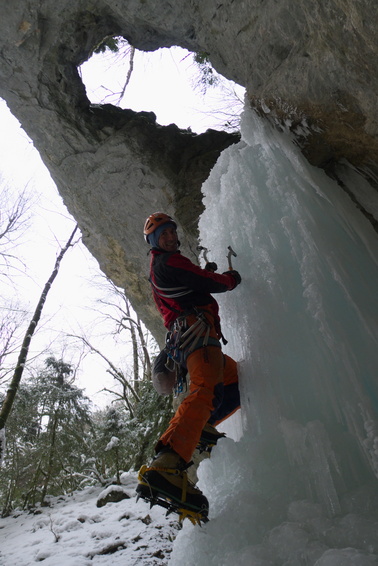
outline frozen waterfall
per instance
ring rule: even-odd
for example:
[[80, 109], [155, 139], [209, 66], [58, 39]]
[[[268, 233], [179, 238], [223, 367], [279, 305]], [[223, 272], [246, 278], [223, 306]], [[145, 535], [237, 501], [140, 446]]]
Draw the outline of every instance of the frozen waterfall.
[[[243, 410], [222, 427], [229, 435], [199, 467], [200, 485], [210, 502], [210, 522], [202, 528], [185, 525], [176, 542], [170, 564], [180, 566], [341, 566], [378, 564], [378, 299], [378, 255], [377, 234], [346, 193], [320, 169], [310, 166], [297, 149], [288, 134], [279, 133], [249, 110], [245, 110], [242, 122], [242, 141], [223, 152], [203, 188], [206, 209], [200, 220], [201, 243], [209, 249], [209, 261], [217, 261], [220, 271], [227, 270], [226, 249], [230, 244], [238, 254], [232, 263], [242, 276], [242, 284], [233, 292], [218, 296], [224, 333], [229, 342], [223, 350], [239, 361]], [[361, 177], [346, 165], [343, 172], [344, 183], [360, 183], [367, 201], [372, 199]]]

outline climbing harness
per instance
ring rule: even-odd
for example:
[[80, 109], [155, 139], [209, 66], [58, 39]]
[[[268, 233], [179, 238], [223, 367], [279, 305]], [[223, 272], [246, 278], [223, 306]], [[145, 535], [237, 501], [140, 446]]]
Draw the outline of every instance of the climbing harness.
[[[197, 349], [210, 345], [214, 346], [221, 347], [219, 340], [210, 336], [211, 325], [206, 318], [205, 312], [195, 308], [179, 317], [173, 323], [172, 330], [167, 333], [165, 350], [168, 358], [166, 366], [169, 371], [176, 369], [176, 382], [174, 392], [176, 396], [186, 390], [187, 386], [186, 378], [187, 370], [186, 361], [188, 356]], [[195, 322], [189, 325], [186, 317], [191, 314], [195, 314], [196, 318]]]

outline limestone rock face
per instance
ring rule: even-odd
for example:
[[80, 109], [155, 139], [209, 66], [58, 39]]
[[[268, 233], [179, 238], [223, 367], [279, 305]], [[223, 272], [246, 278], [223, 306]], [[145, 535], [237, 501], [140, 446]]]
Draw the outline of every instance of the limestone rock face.
[[161, 338], [161, 323], [151, 302], [145, 300], [149, 293], [147, 279], [148, 260], [141, 230], [145, 216], [156, 210], [163, 210], [176, 217], [182, 228], [183, 250], [195, 257], [197, 219], [202, 209], [200, 188], [221, 151], [239, 139], [237, 135], [211, 131], [201, 135], [179, 130], [175, 125], [161, 127], [149, 111], [138, 113], [109, 106], [91, 107], [76, 68], [106, 36], [121, 35], [137, 48], [148, 50], [178, 45], [190, 50], [208, 53], [213, 66], [221, 73], [246, 87], [251, 104], [262, 114], [276, 123], [289, 120], [294, 132], [303, 121], [308, 125], [306, 137], [298, 133], [298, 141], [312, 163], [331, 169], [334, 163], [345, 158], [373, 179], [378, 172], [378, 56], [378, 6], [375, 0], [296, 0], [249, 0], [217, 0], [160, 0], [45, 0], [41, 2], [0, 0], [0, 93], [35, 144], [58, 187], [67, 207], [77, 220], [87, 246], [99, 262], [104, 272], [125, 289], [134, 307], [157, 337]]

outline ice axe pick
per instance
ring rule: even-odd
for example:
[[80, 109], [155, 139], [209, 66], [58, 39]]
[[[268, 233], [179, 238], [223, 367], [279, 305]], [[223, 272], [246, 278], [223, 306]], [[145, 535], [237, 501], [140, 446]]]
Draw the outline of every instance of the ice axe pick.
[[203, 252], [203, 256], [206, 263], [205, 265], [205, 269], [208, 271], [214, 272], [217, 271], [218, 267], [216, 263], [214, 262], [209, 262], [208, 257], [207, 258], [208, 249], [205, 247], [199, 245], [198, 244], [197, 249], [200, 253]]
[[208, 263], [207, 252], [208, 254], [208, 249], [205, 247], [198, 245], [197, 247], [197, 251], [201, 252], [199, 253], [203, 252], [203, 256], [206, 263]]
[[231, 246], [228, 246], [228, 252], [227, 256], [228, 262], [229, 270], [233, 270], [232, 262], [231, 260], [231, 256], [237, 257], [237, 255], [234, 251]]

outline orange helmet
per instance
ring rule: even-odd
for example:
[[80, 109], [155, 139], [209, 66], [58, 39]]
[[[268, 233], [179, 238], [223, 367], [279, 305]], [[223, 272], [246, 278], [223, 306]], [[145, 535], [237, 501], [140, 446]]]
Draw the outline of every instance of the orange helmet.
[[144, 229], [144, 236], [147, 243], [148, 243], [148, 236], [154, 232], [158, 227], [168, 222], [173, 224], [177, 230], [177, 225], [175, 221], [168, 215], [164, 213], [160, 212], [155, 212], [148, 217], [145, 222]]

